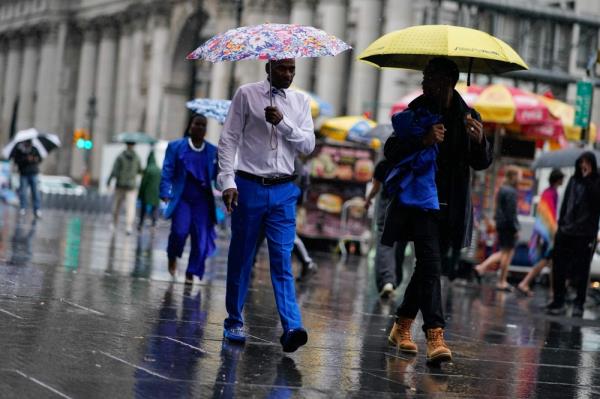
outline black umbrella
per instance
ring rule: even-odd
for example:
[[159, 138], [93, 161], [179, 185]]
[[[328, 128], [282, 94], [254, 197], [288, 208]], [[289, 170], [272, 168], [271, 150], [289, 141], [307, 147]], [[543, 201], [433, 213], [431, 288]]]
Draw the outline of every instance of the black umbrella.
[[532, 169], [547, 168], [551, 168], [574, 167], [577, 159], [585, 152], [591, 151], [595, 154], [597, 161], [600, 160], [600, 151], [583, 148], [570, 148], [561, 150], [544, 152], [536, 158], [532, 165]]
[[41, 133], [36, 129], [32, 128], [19, 131], [11, 141], [3, 148], [2, 153], [4, 158], [9, 159], [13, 157], [15, 150], [20, 143], [31, 140], [32, 144], [38, 151], [41, 157], [45, 158], [49, 152], [61, 146], [60, 139], [56, 135], [48, 133]]

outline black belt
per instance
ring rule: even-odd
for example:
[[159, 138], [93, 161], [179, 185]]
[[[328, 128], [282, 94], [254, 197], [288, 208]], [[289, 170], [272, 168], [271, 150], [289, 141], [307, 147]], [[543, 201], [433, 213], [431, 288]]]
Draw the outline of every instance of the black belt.
[[268, 186], [282, 184], [294, 181], [297, 176], [293, 175], [286, 175], [275, 177], [264, 177], [255, 175], [244, 171], [239, 170], [236, 171], [236, 175], [241, 177], [245, 179], [251, 180], [259, 183], [264, 186]]

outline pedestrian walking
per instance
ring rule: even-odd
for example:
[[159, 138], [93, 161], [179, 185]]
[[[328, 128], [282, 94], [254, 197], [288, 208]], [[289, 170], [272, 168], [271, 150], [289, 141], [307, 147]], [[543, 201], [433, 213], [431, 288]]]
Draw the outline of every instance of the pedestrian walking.
[[112, 171], [106, 184], [110, 187], [112, 179], [116, 179], [115, 200], [113, 211], [113, 222], [112, 227], [116, 228], [118, 222], [122, 204], [125, 202], [126, 218], [126, 232], [128, 235], [132, 233], [132, 229], [135, 217], [137, 176], [142, 172], [141, 162], [137, 154], [134, 149], [135, 142], [127, 142], [125, 150], [118, 156], [113, 165]]
[[191, 247], [186, 274], [186, 283], [192, 284], [194, 275], [202, 280], [205, 269], [205, 261], [216, 249], [215, 241], [216, 209], [212, 188], [216, 178], [217, 170], [217, 147], [205, 141], [207, 122], [206, 116], [200, 115], [193, 115], [186, 131], [186, 137], [169, 143], [166, 151], [160, 184], [160, 198], [168, 204], [164, 217], [171, 218], [171, 228], [167, 246], [168, 270], [173, 277], [176, 273], [177, 265], [177, 259], [182, 256], [187, 237], [191, 235]]
[[396, 190], [389, 208], [381, 241], [389, 245], [396, 241], [414, 241], [416, 257], [416, 266], [405, 293], [403, 301], [396, 311], [396, 319], [388, 339], [390, 343], [397, 346], [402, 352], [417, 353], [417, 346], [411, 337], [411, 326], [418, 312], [422, 313], [427, 341], [427, 361], [434, 363], [452, 360], [452, 355], [443, 338], [445, 324], [442, 307], [441, 278], [442, 257], [453, 246], [467, 247], [471, 238], [473, 217], [470, 193], [471, 169], [480, 170], [487, 168], [492, 163], [492, 147], [483, 133], [483, 127], [478, 113], [468, 107], [455, 88], [459, 74], [456, 64], [447, 58], [437, 57], [429, 61], [423, 72], [423, 95], [411, 102], [407, 110], [392, 116], [394, 132], [384, 146], [384, 156], [395, 165], [386, 180], [386, 185]]
[[[296, 225], [296, 205], [300, 190], [294, 183], [294, 161], [298, 154], [309, 154], [314, 150], [315, 140], [308, 96], [289, 88], [295, 75], [295, 59], [271, 61], [266, 67], [267, 80], [242, 86], [235, 92], [219, 143], [219, 162], [220, 170], [218, 180], [228, 212], [232, 213], [232, 234], [228, 257], [226, 304], [228, 315], [224, 322], [224, 338], [236, 342], [246, 342], [242, 312], [249, 285], [255, 250], [261, 231], [266, 235], [268, 246], [273, 289], [283, 329], [280, 341], [285, 352], [293, 352], [306, 343], [308, 338], [295, 297], [294, 277], [291, 268], [291, 252], [294, 244]], [[237, 170], [233, 169], [237, 153]]]
[[142, 230], [144, 223], [145, 216], [149, 215], [152, 222], [152, 227], [156, 227], [157, 211], [160, 199], [159, 198], [159, 189], [161, 177], [161, 170], [156, 163], [154, 151], [151, 151], [147, 159], [146, 166], [143, 173], [138, 194], [138, 198], [140, 202], [140, 217], [138, 225], [138, 231]]
[[42, 158], [38, 150], [33, 145], [31, 140], [26, 140], [16, 145], [13, 155], [14, 161], [18, 168], [20, 177], [19, 188], [20, 214], [25, 216], [28, 206], [28, 187], [31, 193], [32, 207], [35, 218], [41, 218], [41, 213], [40, 208], [41, 204], [39, 191], [38, 187], [39, 181], [38, 177], [39, 173], [39, 168]]
[[600, 177], [597, 170], [597, 161], [593, 152], [585, 152], [577, 160], [575, 166], [575, 174], [569, 181], [565, 191], [558, 222], [558, 229], [556, 233], [552, 258], [553, 300], [547, 305], [547, 312], [555, 316], [566, 313], [565, 303], [566, 285], [567, 276], [570, 271], [570, 278], [576, 289], [576, 296], [573, 306], [572, 317], [582, 317], [589, 283], [590, 265], [596, 245], [600, 215]]
[[557, 213], [559, 197], [558, 188], [563, 184], [564, 176], [560, 169], [553, 169], [549, 177], [549, 187], [544, 190], [541, 196], [537, 209], [537, 216], [535, 222], [534, 231], [530, 239], [529, 250], [529, 256], [536, 263], [517, 286], [517, 290], [522, 294], [526, 296], [532, 296], [533, 294], [530, 288], [531, 281], [547, 266], [551, 265], [553, 244], [557, 228]]
[[384, 229], [385, 217], [391, 198], [387, 191], [382, 189], [388, 173], [393, 165], [389, 161], [384, 158], [377, 163], [374, 173], [372, 183], [372, 187], [365, 200], [365, 209], [369, 209], [374, 198], [376, 198], [375, 206], [376, 230], [376, 250], [374, 263], [376, 284], [380, 297], [384, 299], [389, 298], [397, 287], [401, 284], [403, 277], [403, 270], [404, 256], [407, 244], [407, 241], [399, 241], [394, 243], [391, 247], [383, 244], [380, 239]]
[[[495, 215], [494, 215], [500, 255], [498, 260], [501, 273], [499, 280], [496, 285], [496, 289], [509, 292], [513, 290], [507, 280], [508, 274], [508, 269], [514, 253], [520, 227], [517, 210], [518, 196], [517, 188], [519, 180], [519, 170], [511, 167], [507, 169], [504, 181], [497, 194], [496, 198]], [[477, 278], [479, 281], [482, 275], [492, 270], [497, 270], [493, 267], [493, 262], [485, 262], [476, 266], [474, 270]]]

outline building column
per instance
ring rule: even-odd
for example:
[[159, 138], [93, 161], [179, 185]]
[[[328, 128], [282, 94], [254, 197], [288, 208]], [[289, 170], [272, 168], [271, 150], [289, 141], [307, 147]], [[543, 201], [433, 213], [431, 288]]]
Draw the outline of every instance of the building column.
[[[367, 111], [374, 114], [378, 89], [378, 70], [372, 66], [361, 62], [354, 62], [351, 86], [351, 95], [349, 95], [349, 114], [360, 115]], [[355, 54], [358, 55], [371, 43], [379, 37], [381, 32], [381, 25], [380, 21], [382, 0], [355, 0], [358, 18], [356, 28]]]
[[148, 85], [148, 94], [146, 110], [145, 131], [150, 135], [157, 138], [161, 137], [160, 127], [161, 113], [161, 102], [164, 86], [164, 73], [167, 69], [168, 61], [164, 55], [168, 53], [166, 49], [167, 48], [169, 33], [169, 16], [167, 10], [161, 9], [153, 14], [152, 19], [152, 44], [150, 60], [150, 67]]
[[[331, 104], [333, 109], [334, 115], [339, 115], [343, 108], [344, 88], [346, 76], [346, 63], [343, 54], [333, 57], [322, 57], [317, 60], [317, 66], [318, 70], [317, 79], [317, 94], [324, 100]], [[319, 4], [318, 12], [322, 19], [322, 27], [327, 33], [332, 34], [343, 40], [345, 39], [346, 17], [347, 12], [345, 1], [341, 0], [322, 0]]]
[[[290, 23], [294, 24], [312, 26], [313, 24], [315, 4], [315, 0], [298, 0], [293, 2], [290, 19]], [[310, 91], [313, 90], [311, 78], [314, 62], [313, 58], [302, 58], [296, 60], [296, 74], [294, 80], [294, 85], [302, 89]]]
[[[74, 129], [89, 129], [89, 119], [87, 115], [90, 100], [95, 97], [95, 88], [97, 61], [97, 47], [98, 33], [95, 28], [91, 26], [86, 26], [83, 35], [83, 40], [80, 57], [76, 100]], [[71, 162], [71, 176], [77, 178], [81, 178], [85, 171], [84, 154], [83, 150], [74, 149]]]
[[33, 127], [34, 120], [35, 100], [35, 92], [37, 80], [38, 66], [38, 43], [39, 41], [37, 32], [28, 34], [25, 40], [25, 47], [23, 60], [22, 75], [20, 84], [18, 120], [17, 125], [17, 130], [27, 129]]
[[144, 40], [146, 28], [146, 21], [145, 16], [137, 15], [133, 17], [131, 27], [132, 31], [131, 35], [129, 61], [129, 77], [127, 91], [127, 98], [125, 130], [132, 131], [140, 131], [144, 129], [143, 121], [144, 109], [143, 103], [145, 101], [142, 95], [142, 73], [144, 65]]
[[49, 27], [43, 32], [42, 37], [41, 51], [39, 72], [37, 80], [37, 97], [35, 107], [35, 127], [41, 130], [56, 133], [56, 126], [53, 122], [53, 116], [58, 113], [58, 105], [57, 100], [60, 76], [60, 71], [58, 63], [59, 49], [58, 41], [59, 35], [59, 25]]
[[[228, 62], [221, 62], [211, 64], [211, 80], [209, 97], [215, 99], [230, 99], [229, 90], [232, 67], [232, 64]], [[222, 33], [236, 26], [236, 22], [235, 14], [236, 10], [231, 1], [220, 1], [218, 4], [216, 19], [216, 33]], [[212, 143], [218, 143], [221, 131], [221, 127], [216, 120], [209, 118], [208, 122], [206, 139]]]
[[[8, 55], [8, 49], [5, 42], [3, 38], [0, 38], [0, 113], [3, 107], [4, 93], [4, 89], [6, 78], [5, 73], [6, 75], [6, 66]], [[3, 127], [0, 123], [0, 129]], [[0, 122], [2, 119], [0, 114], [0, 116]]]
[[8, 143], [12, 120], [15, 109], [20, 84], [22, 60], [22, 39], [17, 36], [10, 37], [8, 55], [5, 78], [4, 97], [2, 111], [2, 122], [0, 130], [5, 136], [1, 138]]
[[[245, 60], [237, 63], [235, 69], [236, 82], [238, 83], [238, 87], [245, 84], [262, 80], [266, 78], [264, 66], [266, 61], [252, 60]], [[248, 0], [244, 9], [243, 20], [243, 26], [259, 25], [267, 22], [268, 19], [265, 13], [264, 1], [258, 0]]]
[[[419, 83], [421, 79], [420, 75], [399, 69], [385, 69], [381, 71], [377, 118], [379, 123], [390, 123], [390, 117], [389, 113], [394, 102], [398, 101], [402, 96], [419, 87]], [[412, 26], [413, 6], [414, 0], [387, 0], [387, 3], [384, 14], [386, 18], [384, 32], [389, 33], [393, 31]], [[403, 10], [400, 14], [397, 10]]]
[[94, 148], [92, 152], [92, 177], [95, 179], [99, 178], [102, 159], [102, 153], [104, 144], [110, 142], [115, 133], [113, 129], [114, 123], [115, 89], [115, 77], [117, 62], [117, 27], [111, 21], [107, 21], [103, 27], [99, 47], [97, 81], [96, 79], [97, 116], [94, 131], [91, 132], [94, 143]]
[[121, 21], [118, 56], [117, 77], [116, 91], [115, 110], [115, 118], [114, 129], [116, 134], [125, 131], [129, 100], [129, 89], [130, 73], [129, 69], [131, 65], [131, 51], [132, 33], [130, 21]]
[[56, 174], [59, 164], [64, 168], [71, 156], [68, 152], [72, 150], [70, 144], [72, 131], [59, 130], [61, 122], [59, 115], [61, 108], [62, 98], [60, 89], [62, 80], [63, 62], [68, 27], [66, 21], [58, 25], [46, 26], [42, 32], [42, 38], [39, 68], [36, 85], [35, 120], [34, 126], [42, 131], [58, 134], [63, 144], [62, 152], [66, 156], [51, 156], [41, 165], [44, 173]]

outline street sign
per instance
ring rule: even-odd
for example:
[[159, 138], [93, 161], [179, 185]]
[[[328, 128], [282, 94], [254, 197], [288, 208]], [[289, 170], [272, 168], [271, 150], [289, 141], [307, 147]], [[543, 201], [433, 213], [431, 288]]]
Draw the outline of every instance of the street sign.
[[590, 110], [593, 92], [593, 86], [591, 82], [583, 81], [577, 81], [577, 95], [575, 105], [575, 117], [574, 124], [583, 128], [588, 128], [590, 115]]

